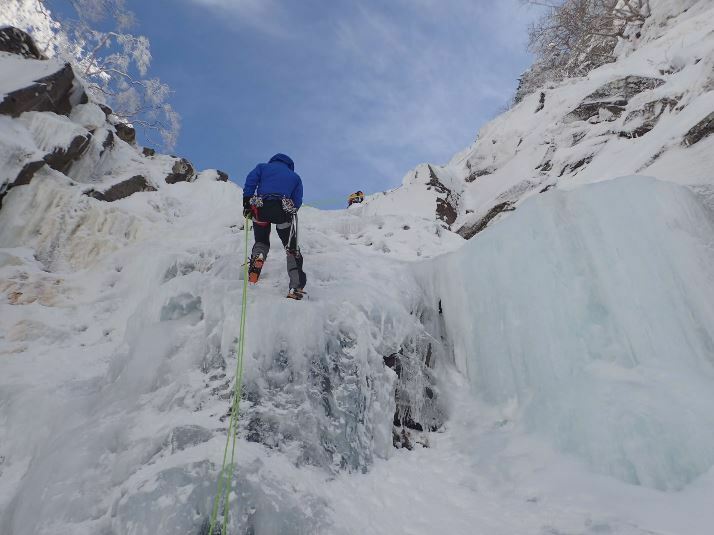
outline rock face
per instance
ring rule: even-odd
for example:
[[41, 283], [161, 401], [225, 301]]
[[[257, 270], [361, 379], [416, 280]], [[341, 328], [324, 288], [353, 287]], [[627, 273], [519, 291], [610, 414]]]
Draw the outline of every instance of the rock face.
[[40, 51], [31, 37], [26, 32], [14, 27], [0, 28], [0, 51], [21, 55], [26, 58], [42, 60], [47, 59]]
[[122, 140], [131, 145], [136, 145], [136, 132], [133, 126], [125, 123], [117, 123], [113, 126], [115, 126], [117, 137]]
[[[74, 73], [70, 64], [65, 64], [63, 68], [51, 75], [39, 79], [30, 86], [8, 93], [5, 98], [0, 104], [0, 114], [16, 117], [27, 111], [50, 111], [62, 115], [69, 115], [72, 108], [73, 98], [72, 92], [75, 79]], [[86, 94], [82, 94], [79, 98], [80, 102], [87, 102]]]
[[[565, 116], [564, 122], [585, 121], [597, 122], [606, 121], [613, 121], [619, 117], [625, 109], [630, 99], [636, 95], [645, 91], [654, 89], [665, 83], [662, 79], [637, 76], [628, 76], [605, 84], [589, 95], [582, 101], [578, 107]], [[599, 119], [594, 118], [599, 115]]]
[[85, 194], [98, 200], [110, 202], [125, 198], [135, 193], [139, 192], [156, 191], [156, 188], [149, 184], [145, 177], [140, 175], [136, 175], [122, 182], [118, 183], [103, 191], [89, 190]]
[[217, 170], [217, 174], [218, 176], [217, 180], [220, 181], [226, 182], [230, 179], [229, 178], [228, 174], [220, 170]]
[[437, 218], [443, 221], [450, 226], [456, 220], [458, 213], [457, 209], [458, 203], [458, 197], [440, 181], [434, 169], [429, 165], [430, 180], [427, 184], [428, 189], [430, 187], [437, 191], [441, 196], [437, 197], [436, 204], [436, 214]]
[[466, 182], [469, 183], [473, 182], [480, 177], [489, 175], [494, 173], [497, 170], [493, 167], [489, 166], [484, 168], [474, 170], [470, 172], [465, 179]]
[[704, 138], [714, 133], [714, 112], [712, 112], [688, 131], [684, 137], [683, 142], [684, 146], [690, 146], [700, 141]]
[[173, 164], [172, 171], [165, 179], [166, 183], [171, 184], [183, 181], [190, 182], [194, 180], [195, 176], [195, 171], [193, 165], [186, 158], [180, 158]]
[[105, 137], [104, 141], [102, 143], [102, 149], [101, 156], [108, 150], [110, 150], [114, 147], [115, 143], [115, 138], [114, 133], [110, 130], [108, 130]]
[[[136, 132], [133, 126], [118, 121], [111, 108], [101, 103], [90, 102], [71, 65], [44, 57], [30, 35], [15, 28], [0, 28], [0, 73], [11, 72], [11, 79], [3, 80], [0, 109], [11, 135], [0, 140], [0, 208], [11, 188], [29, 185], [40, 169], [44, 180], [70, 178], [74, 183], [87, 184], [83, 189], [85, 195], [106, 202], [113, 202], [139, 192], [155, 191], [162, 183], [193, 182], [198, 174], [188, 159], [158, 155], [154, 149], [136, 147]], [[127, 156], [127, 149], [151, 158], [156, 155], [161, 165], [140, 157], [134, 159]], [[229, 181], [226, 173], [212, 171], [218, 181]], [[121, 152], [119, 159], [110, 155]]]
[[628, 128], [619, 132], [620, 137], [633, 138], [639, 137], [651, 131], [657, 124], [661, 116], [666, 112], [671, 112], [680, 101], [675, 98], [664, 98], [646, 103], [643, 107], [632, 111], [627, 114], [624, 123]]
[[77, 161], [85, 152], [89, 145], [91, 138], [91, 134], [76, 136], [66, 148], [58, 148], [45, 156], [44, 160], [51, 168], [63, 173], [66, 173], [70, 168], [73, 162]]
[[494, 206], [485, 216], [475, 223], [471, 225], [465, 225], [458, 230], [457, 233], [466, 239], [470, 239], [477, 234], [486, 228], [491, 221], [499, 214], [503, 212], [516, 210], [515, 209], [512, 202], [506, 201]]

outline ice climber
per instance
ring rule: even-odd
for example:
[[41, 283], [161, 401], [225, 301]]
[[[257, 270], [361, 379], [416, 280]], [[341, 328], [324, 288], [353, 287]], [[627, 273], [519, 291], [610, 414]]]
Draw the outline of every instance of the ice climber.
[[364, 193], [361, 191], [357, 191], [357, 192], [350, 194], [348, 198], [348, 207], [354, 204], [362, 203], [364, 200]]
[[286, 249], [289, 284], [288, 298], [299, 300], [305, 295], [306, 276], [303, 270], [303, 258], [298, 245], [298, 225], [297, 212], [302, 204], [303, 190], [301, 177], [294, 171], [294, 161], [286, 155], [278, 153], [271, 158], [268, 163], [260, 163], [247, 175], [243, 192], [243, 200], [244, 216], [253, 218], [255, 243], [252, 249], [249, 270], [249, 280], [252, 284], [257, 282], [270, 248], [271, 223], [275, 224], [278, 235]]

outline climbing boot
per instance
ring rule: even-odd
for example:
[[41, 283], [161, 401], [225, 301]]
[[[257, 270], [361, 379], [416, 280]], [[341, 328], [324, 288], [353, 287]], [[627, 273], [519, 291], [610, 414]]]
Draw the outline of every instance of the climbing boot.
[[262, 253], [258, 253], [258, 254], [251, 258], [250, 262], [249, 271], [249, 282], [254, 284], [258, 282], [262, 268], [264, 264], [264, 256]]
[[297, 300], [301, 300], [303, 297], [304, 293], [301, 293], [299, 290], [295, 289], [290, 289], [287, 298]]

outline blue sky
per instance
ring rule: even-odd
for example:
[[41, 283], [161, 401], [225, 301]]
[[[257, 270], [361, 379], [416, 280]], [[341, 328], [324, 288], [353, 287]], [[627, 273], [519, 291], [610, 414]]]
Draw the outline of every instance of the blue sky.
[[421, 162], [443, 163], [473, 140], [479, 127], [503, 109], [513, 95], [517, 77], [532, 61], [525, 49], [525, 30], [534, 13], [515, 0], [128, 0], [128, 6], [136, 13], [139, 24], [135, 31], [150, 37], [153, 57], [151, 72], [173, 87], [172, 103], [182, 117], [182, 131], [175, 153], [188, 157], [200, 168], [216, 167], [226, 171], [239, 184], [255, 164], [280, 151], [292, 156], [305, 184], [306, 201], [327, 207], [341, 206], [347, 193], [360, 189], [369, 193], [397, 186], [406, 172]]

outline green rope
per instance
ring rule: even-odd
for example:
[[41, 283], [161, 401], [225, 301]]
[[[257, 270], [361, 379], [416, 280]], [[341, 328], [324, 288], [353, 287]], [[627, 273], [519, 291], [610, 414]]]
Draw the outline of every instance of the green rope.
[[[214, 535], [219, 505], [223, 501], [223, 521], [221, 535], [227, 535], [229, 500], [232, 484], [235, 456], [235, 449], [237, 438], [238, 417], [242, 386], [243, 372], [243, 362], [245, 347], [245, 332], [247, 304], [248, 274], [249, 269], [248, 254], [248, 236], [250, 219], [246, 218], [244, 223], [245, 235], [245, 250], [244, 273], [239, 340], [236, 345], [237, 362], [233, 396], [227, 438], [224, 450], [222, 467], [219, 475], [216, 495], [214, 499], [210, 522], [209, 535]], [[231, 448], [231, 454], [230, 463], [227, 464], [229, 444]]]

